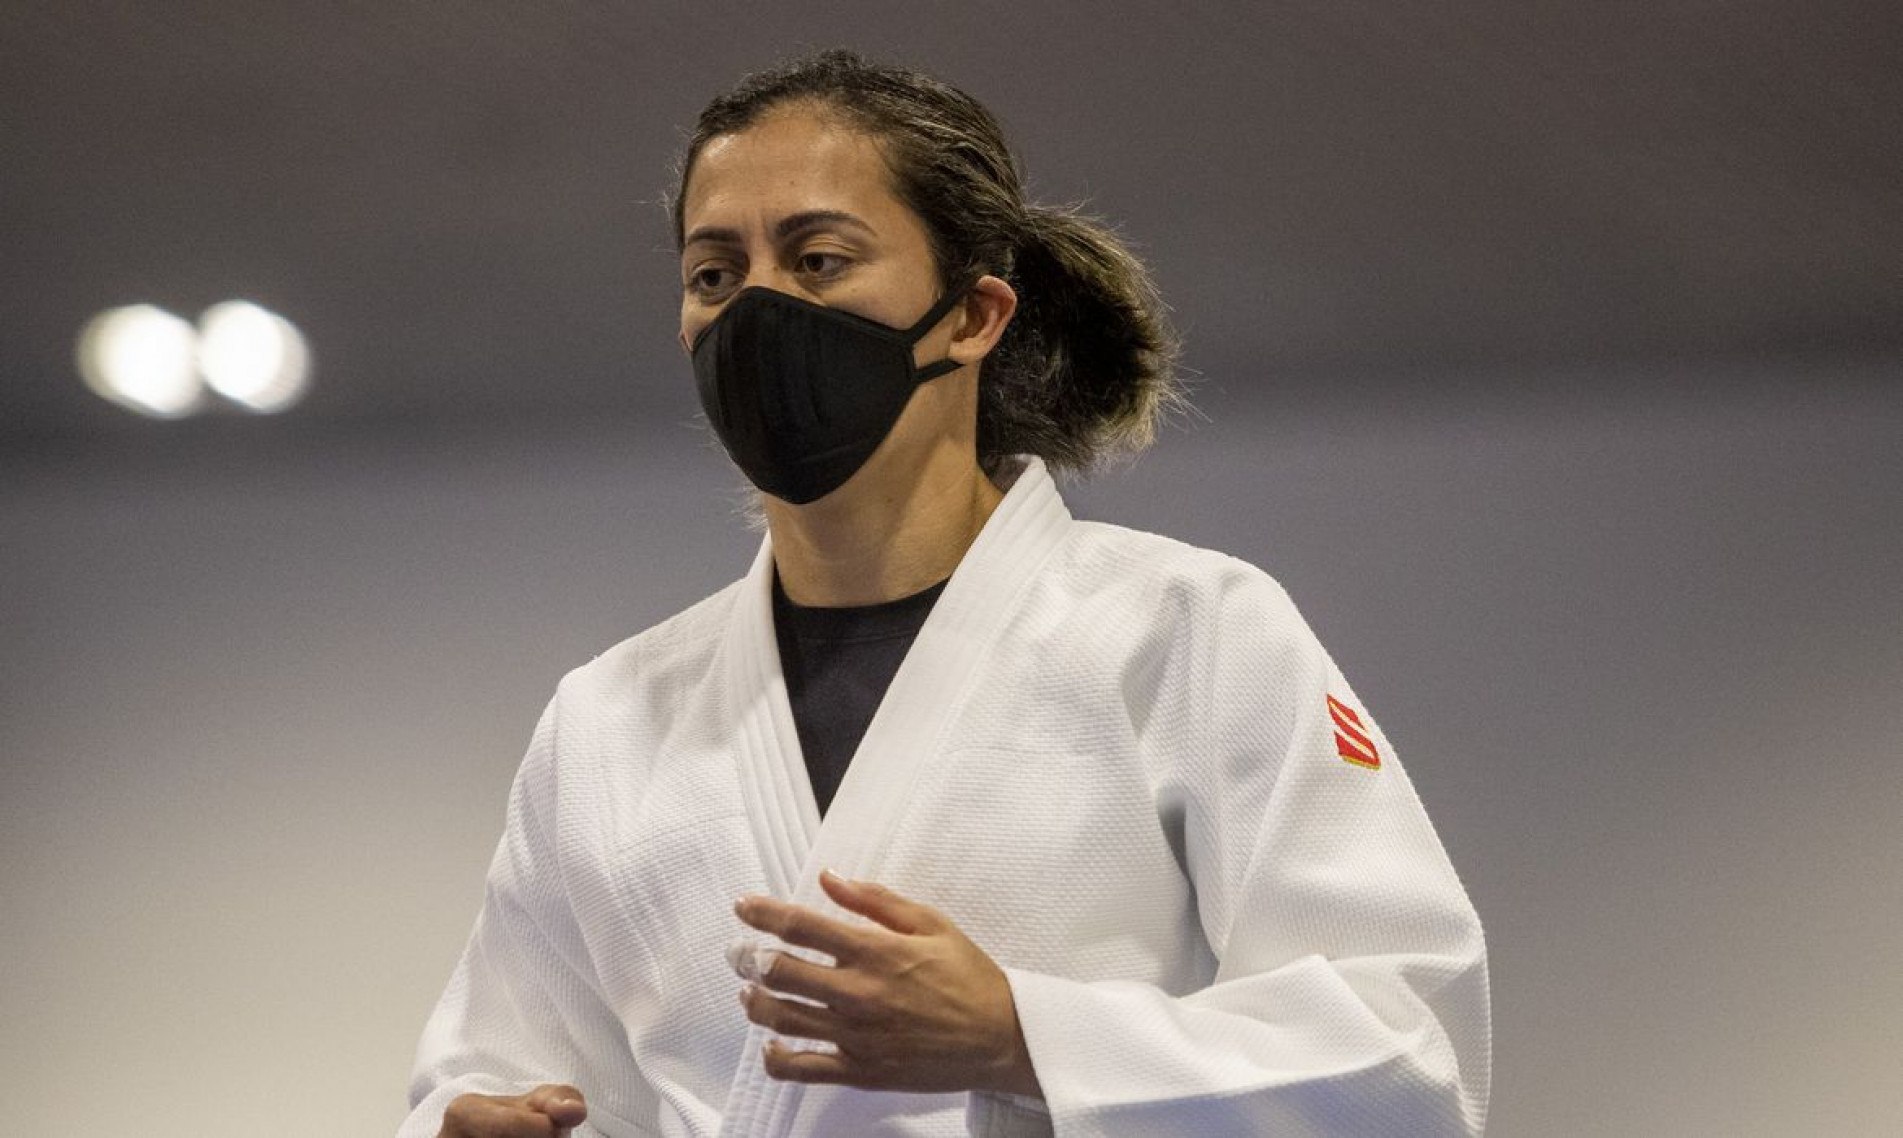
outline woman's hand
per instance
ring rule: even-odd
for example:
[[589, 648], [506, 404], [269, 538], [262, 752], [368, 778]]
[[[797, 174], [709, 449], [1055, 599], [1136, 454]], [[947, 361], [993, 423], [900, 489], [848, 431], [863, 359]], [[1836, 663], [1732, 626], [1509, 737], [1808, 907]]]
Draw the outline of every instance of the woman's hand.
[[802, 907], [761, 896], [743, 897], [734, 906], [741, 921], [786, 943], [833, 957], [834, 966], [816, 964], [786, 953], [757, 951], [743, 941], [732, 956], [735, 969], [751, 982], [740, 994], [748, 1018], [780, 1035], [831, 1043], [836, 1050], [799, 1050], [771, 1041], [764, 1056], [767, 1073], [776, 1079], [908, 1092], [1000, 1091], [1034, 1096], [1040, 1094], [1005, 973], [941, 912], [872, 883], [848, 881], [828, 872], [821, 874], [822, 888], [842, 908], [870, 919], [876, 927], [849, 925]]
[[519, 1096], [460, 1095], [448, 1105], [438, 1138], [564, 1138], [586, 1119], [587, 1109], [581, 1092], [572, 1086], [547, 1084]]

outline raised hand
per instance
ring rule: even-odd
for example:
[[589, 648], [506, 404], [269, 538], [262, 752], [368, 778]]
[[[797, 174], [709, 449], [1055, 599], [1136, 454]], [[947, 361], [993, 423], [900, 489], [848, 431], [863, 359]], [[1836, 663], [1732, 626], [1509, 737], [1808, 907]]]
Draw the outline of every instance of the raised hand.
[[748, 984], [740, 994], [748, 1019], [784, 1036], [821, 1041], [833, 1047], [807, 1051], [771, 1041], [764, 1057], [767, 1073], [778, 1079], [910, 1092], [1001, 1091], [1035, 1096], [1040, 1093], [1005, 973], [942, 912], [873, 883], [848, 881], [828, 872], [821, 875], [821, 886], [836, 904], [875, 923], [871, 926], [849, 925], [803, 907], [762, 896], [741, 897], [734, 909], [744, 923], [789, 945], [815, 950], [834, 959], [831, 967], [741, 943], [731, 959]]

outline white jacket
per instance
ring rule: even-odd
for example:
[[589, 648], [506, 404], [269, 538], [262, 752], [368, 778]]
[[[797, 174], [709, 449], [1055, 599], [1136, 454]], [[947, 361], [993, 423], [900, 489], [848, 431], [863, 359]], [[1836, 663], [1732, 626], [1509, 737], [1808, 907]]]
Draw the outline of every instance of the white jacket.
[[[517, 1094], [541, 1082], [572, 1082], [587, 1094], [591, 1120], [577, 1133], [611, 1135], [1429, 1135], [1478, 1133], [1485, 1119], [1490, 1055], [1485, 946], [1479, 922], [1392, 748], [1279, 586], [1251, 565], [1163, 538], [1071, 518], [1040, 462], [1029, 460], [946, 587], [881, 704], [822, 825], [807, 781], [778, 663], [771, 614], [772, 548], [764, 544], [749, 576], [568, 675], [544, 715], [516, 780], [481, 915], [420, 1044], [404, 1138], [434, 1135], [448, 1100], [463, 1092]], [[763, 1030], [744, 1021], [725, 951], [745, 930], [731, 914], [735, 896], [760, 891], [833, 911], [816, 882], [820, 868], [880, 883], [942, 910], [1005, 969], [1045, 1099], [880, 1093], [774, 1082], [760, 1066]]]

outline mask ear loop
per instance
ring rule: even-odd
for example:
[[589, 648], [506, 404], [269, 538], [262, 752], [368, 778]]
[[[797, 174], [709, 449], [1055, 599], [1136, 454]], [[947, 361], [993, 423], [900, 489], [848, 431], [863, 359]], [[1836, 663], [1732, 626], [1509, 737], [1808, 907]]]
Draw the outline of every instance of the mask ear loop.
[[907, 341], [913, 345], [959, 304], [963, 302], [969, 291], [967, 287], [947, 291], [916, 323], [906, 330], [904, 334]]
[[[969, 291], [967, 287], [947, 291], [914, 325], [907, 329], [904, 335], [908, 346], [913, 346], [948, 314], [964, 301]], [[921, 384], [958, 370], [962, 365], [949, 357], [915, 369], [914, 374], [915, 383]]]
[[916, 370], [914, 379], [917, 384], [922, 384], [957, 370], [963, 365], [949, 357]]

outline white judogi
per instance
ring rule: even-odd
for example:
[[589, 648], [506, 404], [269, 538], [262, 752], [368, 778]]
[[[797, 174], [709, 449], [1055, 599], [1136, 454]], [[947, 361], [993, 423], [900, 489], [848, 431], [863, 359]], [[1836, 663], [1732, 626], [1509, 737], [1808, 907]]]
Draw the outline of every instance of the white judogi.
[[[435, 1134], [448, 1100], [465, 1091], [513, 1095], [542, 1082], [573, 1082], [589, 1097], [588, 1135], [1440, 1135], [1479, 1131], [1489, 1090], [1489, 1010], [1482, 928], [1390, 746], [1278, 585], [1246, 563], [1156, 536], [1071, 519], [1041, 463], [1030, 459], [950, 580], [880, 706], [822, 825], [807, 781], [778, 663], [771, 613], [772, 553], [765, 544], [748, 577], [565, 677], [518, 773], [475, 932], [421, 1040], [404, 1138]], [[745, 1022], [725, 949], [747, 930], [731, 914], [735, 896], [761, 891], [838, 914], [816, 884], [820, 868], [881, 883], [942, 910], [1006, 969], [1045, 1102], [986, 1095], [905, 1095], [779, 1083], [763, 1074], [764, 1031]], [[1348, 761], [1332, 696], [1375, 749], [1379, 768]]]

